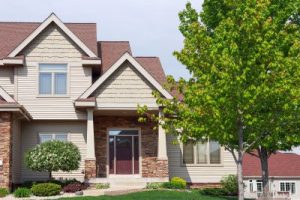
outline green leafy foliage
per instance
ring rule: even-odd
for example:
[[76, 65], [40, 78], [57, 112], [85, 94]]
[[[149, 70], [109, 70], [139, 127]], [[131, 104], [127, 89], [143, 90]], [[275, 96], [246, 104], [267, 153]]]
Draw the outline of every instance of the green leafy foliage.
[[158, 189], [163, 188], [163, 183], [158, 183], [150, 182], [152, 183], [147, 183], [147, 184], [146, 188], [149, 189]]
[[38, 145], [26, 153], [25, 158], [25, 162], [27, 167], [35, 171], [45, 171], [49, 172], [56, 171], [67, 171], [75, 170], [79, 168], [81, 158], [79, 150], [77, 146], [70, 142], [54, 141], [49, 141]]
[[51, 183], [41, 183], [32, 186], [31, 191], [35, 196], [54, 196], [59, 194], [61, 190], [61, 186], [57, 184]]
[[229, 175], [224, 177], [223, 177], [221, 181], [222, 189], [225, 191], [226, 195], [235, 196], [238, 194], [238, 183], [237, 176], [235, 175]]
[[9, 191], [5, 188], [0, 188], [0, 197], [4, 197], [8, 195], [9, 193]]
[[186, 186], [187, 184], [185, 180], [179, 177], [173, 177], [170, 182], [168, 182], [162, 183], [162, 188], [173, 189], [186, 189]]
[[110, 184], [108, 183], [99, 183], [95, 185], [95, 188], [98, 189], [106, 189], [110, 188]]
[[27, 188], [24, 188], [21, 187], [17, 188], [14, 192], [14, 197], [19, 198], [23, 198], [32, 196], [31, 195], [31, 190]]
[[227, 191], [223, 188], [204, 188], [200, 190], [200, 193], [204, 195], [213, 196], [224, 196], [228, 195]]

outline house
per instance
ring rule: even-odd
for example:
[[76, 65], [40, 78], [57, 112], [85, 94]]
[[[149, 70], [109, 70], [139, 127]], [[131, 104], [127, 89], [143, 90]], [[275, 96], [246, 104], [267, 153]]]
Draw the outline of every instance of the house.
[[[271, 193], [274, 198], [282, 198], [296, 200], [300, 200], [300, 155], [292, 153], [284, 153], [278, 152], [275, 154], [271, 155], [268, 161], [269, 172], [270, 182], [269, 188]], [[250, 154], [246, 154], [244, 158], [243, 165], [243, 172], [245, 187], [245, 198], [255, 198], [259, 197], [262, 193], [261, 169], [260, 162], [259, 158]]]
[[152, 128], [159, 125], [154, 123], [139, 123], [136, 111], [138, 104], [147, 106], [155, 115], [163, 115], [162, 110], [151, 93], [155, 90], [159, 92], [164, 98], [171, 99], [172, 95], [161, 86], [167, 81], [158, 57], [134, 57], [129, 42], [103, 41], [97, 41], [96, 24], [92, 23], [63, 23], [54, 13], [41, 23], [13, 22], [0, 22], [0, 164], [0, 187], [9, 187], [13, 184], [17, 184], [30, 180], [44, 180], [48, 177], [47, 173], [30, 171], [24, 164], [24, 153], [40, 143], [51, 140], [71, 141], [79, 147], [82, 159], [79, 170], [68, 172], [54, 172], [53, 177], [58, 178], [74, 178], [91, 182], [109, 182], [115, 179], [139, 183], [168, 181], [170, 177], [179, 176], [190, 182], [204, 184], [217, 184], [224, 175], [236, 173], [236, 166], [230, 153], [213, 141], [203, 144], [192, 145], [172, 144], [176, 137], [166, 134], [161, 125], [156, 131]]

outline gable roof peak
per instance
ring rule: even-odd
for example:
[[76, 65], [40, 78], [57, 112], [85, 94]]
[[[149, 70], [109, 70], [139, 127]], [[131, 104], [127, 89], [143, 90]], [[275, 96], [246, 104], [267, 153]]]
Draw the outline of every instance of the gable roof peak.
[[77, 45], [90, 57], [98, 57], [93, 51], [86, 46], [67, 26], [58, 18], [54, 12], [52, 12], [35, 30], [8, 55], [8, 57], [14, 57], [18, 55], [30, 42], [34, 39], [46, 28], [52, 23], [55, 23], [58, 27], [64, 31], [66, 35], [72, 39], [76, 45]]

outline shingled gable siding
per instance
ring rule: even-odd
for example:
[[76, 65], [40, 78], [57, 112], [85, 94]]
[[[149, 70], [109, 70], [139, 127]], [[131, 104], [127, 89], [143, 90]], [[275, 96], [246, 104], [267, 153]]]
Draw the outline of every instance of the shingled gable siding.
[[[82, 66], [81, 59], [84, 54], [65, 33], [54, 24], [51, 24], [27, 47], [20, 53], [25, 55], [26, 62], [26, 66], [17, 68], [17, 75], [18, 95], [17, 99], [19, 103], [26, 107], [29, 113], [32, 115], [33, 119], [62, 119], [66, 120], [71, 119], [86, 119], [86, 113], [78, 111], [74, 108], [73, 101], [79, 97], [92, 83], [92, 79], [91, 68]], [[52, 97], [48, 98], [44, 97], [39, 97], [38, 92], [38, 79], [39, 73], [38, 69], [39, 63], [57, 63], [68, 64], [68, 86], [69, 94], [65, 97]]]
[[10, 66], [9, 67], [5, 67], [1, 66], [0, 69], [0, 85], [5, 91], [11, 95], [14, 95], [14, 68]]
[[97, 177], [106, 177], [107, 173], [106, 169], [107, 161], [107, 132], [108, 128], [118, 128], [116, 127], [125, 128], [141, 128], [141, 145], [142, 167], [142, 177], [153, 178], [159, 178], [168, 177], [168, 161], [163, 161], [157, 160], [157, 155], [158, 135], [157, 131], [153, 131], [154, 123], [139, 123], [137, 117], [106, 116], [100, 116], [94, 118], [95, 136], [95, 141], [97, 169]]
[[136, 108], [137, 104], [146, 105], [153, 107], [153, 106], [157, 107], [156, 101], [152, 94], [153, 88], [148, 81], [128, 62], [124, 62], [120, 68], [110, 77], [96, 90], [94, 94], [97, 98], [97, 107], [132, 107]]
[[0, 187], [9, 188], [11, 187], [12, 181], [12, 120], [12, 114], [8, 112], [0, 112], [0, 159], [2, 160], [3, 164], [0, 168]]

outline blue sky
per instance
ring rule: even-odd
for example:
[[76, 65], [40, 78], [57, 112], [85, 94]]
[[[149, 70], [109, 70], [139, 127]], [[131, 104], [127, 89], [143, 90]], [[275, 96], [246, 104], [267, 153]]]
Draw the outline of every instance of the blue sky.
[[[175, 78], [182, 77], [189, 78], [189, 73], [184, 66], [180, 64], [172, 54], [173, 50], [181, 50], [183, 43], [183, 39], [178, 29], [179, 22], [178, 17], [178, 12], [184, 8], [186, 0], [149, 0], [145, 1], [139, 0], [1, 0], [0, 15], [0, 21], [28, 21], [39, 22], [44, 20], [51, 12], [55, 12], [60, 19], [65, 22], [93, 22], [97, 23], [98, 35], [98, 40], [130, 40], [133, 54], [137, 56], [159, 56], [166, 73], [174, 76]], [[200, 10], [203, 0], [190, 0], [195, 8]]]

